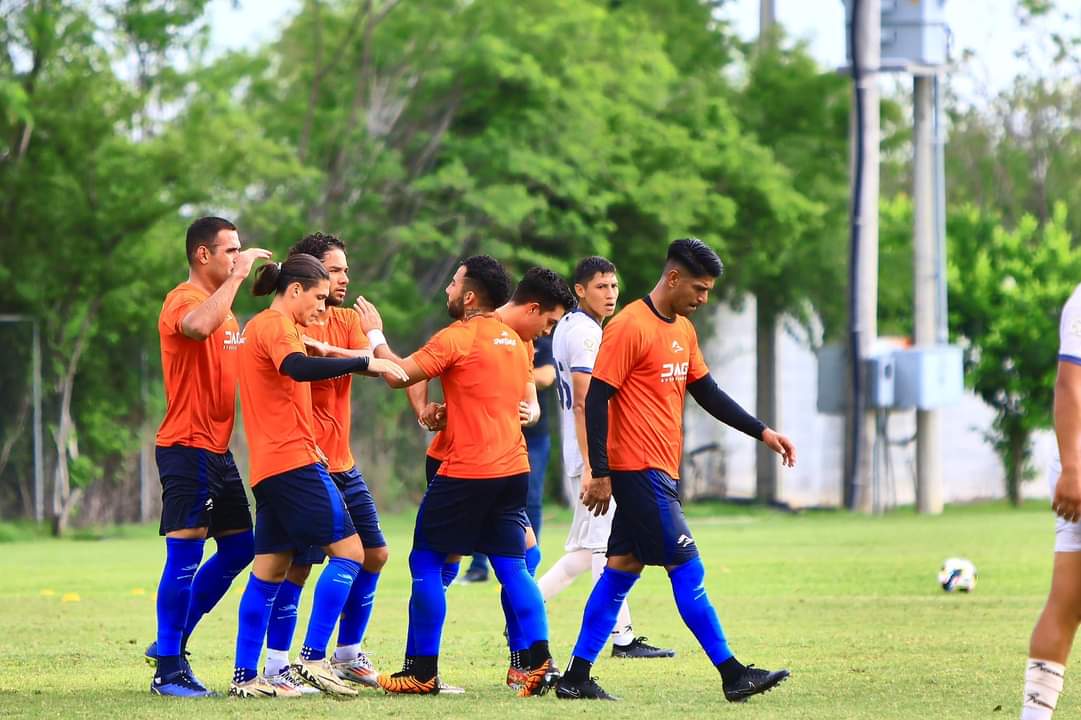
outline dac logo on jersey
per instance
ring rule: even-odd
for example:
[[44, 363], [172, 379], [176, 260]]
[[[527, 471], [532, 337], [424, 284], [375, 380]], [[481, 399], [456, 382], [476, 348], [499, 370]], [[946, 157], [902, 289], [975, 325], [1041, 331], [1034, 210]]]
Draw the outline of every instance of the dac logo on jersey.
[[661, 383], [668, 383], [672, 382], [685, 381], [688, 373], [689, 362], [683, 362], [681, 363], [665, 363], [661, 365], [662, 369], [660, 379]]
[[227, 349], [234, 349], [238, 346], [244, 344], [245, 340], [242, 333], [230, 330], [226, 330], [224, 333], [224, 347]]
[[513, 347], [517, 345], [517, 340], [511, 337], [508, 332], [505, 330], [501, 332], [499, 337], [493, 339], [494, 345], [501, 346], [508, 346]]
[[671, 349], [673, 352], [680, 353], [684, 352], [684, 348], [679, 344], [677, 340], [673, 340], [671, 344]]

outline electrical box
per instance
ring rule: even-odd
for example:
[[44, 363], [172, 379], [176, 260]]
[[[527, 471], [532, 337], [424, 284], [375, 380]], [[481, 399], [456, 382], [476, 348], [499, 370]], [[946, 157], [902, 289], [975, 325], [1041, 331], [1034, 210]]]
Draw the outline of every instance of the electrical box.
[[[945, 65], [949, 59], [950, 32], [946, 22], [944, 6], [946, 0], [881, 0], [881, 63], [883, 67], [913, 64], [932, 66]], [[844, 0], [846, 11], [846, 26], [851, 33], [852, 10], [855, 0]], [[851, 63], [851, 44], [846, 41], [846, 59]]]
[[928, 410], [958, 403], [961, 399], [964, 391], [963, 353], [960, 347], [949, 345], [935, 345], [898, 351], [894, 353], [896, 372], [894, 395], [894, 407]]
[[[841, 415], [846, 412], [850, 382], [847, 370], [845, 347], [839, 344], [831, 344], [821, 348], [818, 353], [818, 389], [817, 408], [820, 413], [826, 414]], [[892, 353], [884, 352], [863, 359], [863, 386], [866, 398], [866, 405], [870, 408], [887, 408], [893, 406], [895, 399], [895, 366]]]

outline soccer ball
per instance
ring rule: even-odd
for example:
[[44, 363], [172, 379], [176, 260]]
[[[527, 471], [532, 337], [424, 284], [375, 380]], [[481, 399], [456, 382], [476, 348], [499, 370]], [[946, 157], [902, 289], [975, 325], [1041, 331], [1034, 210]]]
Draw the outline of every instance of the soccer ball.
[[952, 557], [945, 559], [938, 574], [938, 581], [943, 590], [947, 592], [969, 592], [973, 590], [976, 584], [977, 578], [976, 568], [972, 562], [963, 558]]

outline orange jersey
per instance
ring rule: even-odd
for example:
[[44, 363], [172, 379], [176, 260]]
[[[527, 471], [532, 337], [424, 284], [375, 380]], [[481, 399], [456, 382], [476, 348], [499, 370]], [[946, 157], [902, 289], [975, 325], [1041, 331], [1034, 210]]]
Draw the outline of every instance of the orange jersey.
[[444, 461], [439, 470], [440, 475], [462, 479], [480, 479], [510, 476], [529, 472], [529, 464], [519, 418], [518, 406], [525, 396], [525, 388], [531, 377], [529, 346], [517, 334], [494, 315], [481, 315], [452, 324], [435, 335], [411, 357], [429, 378], [440, 377], [447, 406], [447, 426], [437, 439], [445, 449]]
[[670, 321], [660, 316], [642, 299], [630, 304], [605, 326], [592, 376], [618, 389], [609, 402], [609, 429], [608, 448], [610, 469], [624, 471], [651, 469], [661, 470], [678, 479], [682, 445], [682, 418], [687, 384], [705, 377], [709, 371], [701, 355], [694, 326], [687, 318], [679, 316]]
[[[346, 471], [354, 467], [355, 461], [350, 448], [351, 396], [352, 373], [335, 378], [311, 383], [312, 406], [317, 444], [327, 457], [329, 472], [333, 473]], [[306, 327], [303, 334], [339, 348], [356, 350], [367, 348], [370, 344], [361, 327], [359, 315], [354, 310], [338, 307], [328, 307], [323, 317], [326, 325]]]
[[156, 444], [163, 447], [181, 445], [221, 453], [228, 451], [235, 415], [235, 403], [238, 368], [238, 348], [242, 342], [237, 321], [232, 314], [205, 340], [194, 340], [184, 335], [180, 326], [184, 317], [209, 298], [209, 294], [190, 283], [184, 281], [166, 296], [158, 321], [163, 377], [167, 408], [157, 434]]
[[312, 413], [311, 383], [297, 382], [279, 370], [283, 360], [291, 354], [305, 351], [299, 328], [291, 319], [277, 310], [267, 309], [254, 316], [245, 326], [240, 354], [240, 390], [245, 432], [249, 448], [250, 479], [252, 487], [265, 478], [321, 461], [315, 437], [315, 425]]

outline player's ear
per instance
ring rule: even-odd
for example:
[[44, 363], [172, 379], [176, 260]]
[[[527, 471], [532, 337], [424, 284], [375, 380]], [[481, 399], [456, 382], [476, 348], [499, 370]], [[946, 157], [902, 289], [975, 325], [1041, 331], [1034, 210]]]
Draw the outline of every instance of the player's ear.
[[584, 285], [580, 283], [576, 283], [574, 287], [576, 296], [580, 299], [585, 299], [586, 289]]
[[674, 288], [680, 281], [680, 273], [679, 268], [672, 266], [666, 273], [667, 283], [670, 288]]

